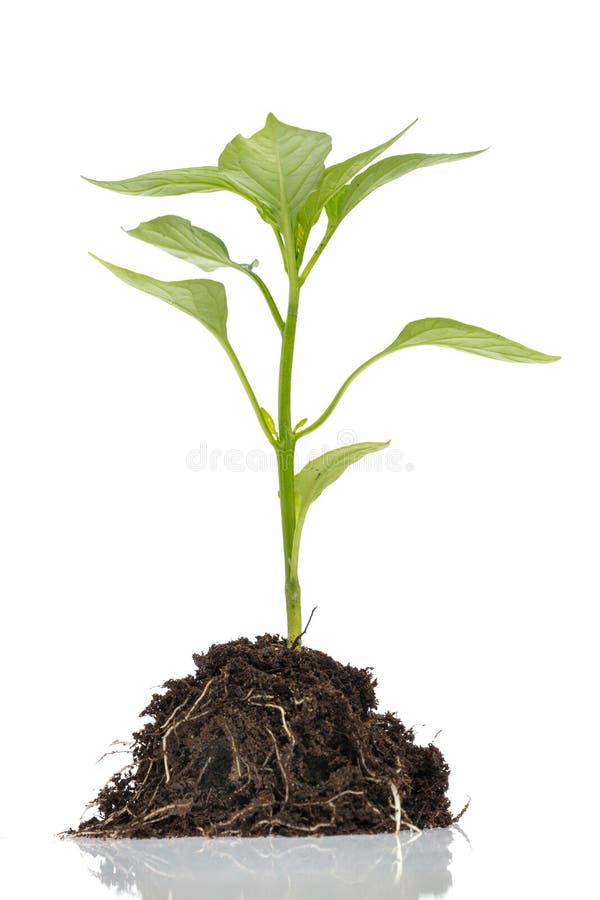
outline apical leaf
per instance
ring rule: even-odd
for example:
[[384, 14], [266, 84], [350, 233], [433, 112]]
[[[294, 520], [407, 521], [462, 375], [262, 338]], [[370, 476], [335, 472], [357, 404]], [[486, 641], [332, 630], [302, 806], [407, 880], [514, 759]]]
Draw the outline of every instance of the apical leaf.
[[209, 192], [232, 189], [226, 178], [220, 173], [217, 167], [209, 166], [176, 169], [152, 172], [121, 180], [110, 181], [93, 179], [84, 177], [87, 181], [98, 186], [121, 193], [136, 195], [169, 196], [197, 192]]
[[561, 358], [545, 354], [508, 339], [498, 334], [479, 327], [470, 325], [449, 318], [427, 318], [410, 322], [392, 343], [380, 355], [382, 356], [408, 346], [427, 345], [445, 346], [467, 352], [500, 360], [523, 363], [549, 363]]
[[170, 282], [162, 281], [112, 264], [94, 255], [89, 254], [124, 282], [159, 298], [196, 318], [223, 343], [228, 344], [226, 327], [227, 317], [227, 305], [225, 289], [222, 283], [206, 279], [200, 279]]
[[295, 476], [295, 488], [297, 528], [301, 528], [309, 505], [320, 496], [324, 489], [337, 480], [349, 466], [356, 462], [366, 455], [383, 449], [390, 444], [386, 442], [366, 442], [347, 445], [326, 452], [317, 458], [308, 462]]
[[326, 168], [317, 187], [308, 198], [299, 213], [296, 229], [296, 237], [297, 245], [300, 255], [304, 250], [309, 233], [318, 220], [325, 206], [354, 176], [391, 146], [401, 137], [417, 122], [416, 118], [412, 123], [388, 140], [377, 146], [354, 156], [346, 160]]
[[265, 218], [277, 227], [284, 236], [289, 227], [293, 231], [299, 211], [318, 184], [324, 169], [324, 160], [331, 150], [331, 138], [327, 134], [293, 127], [278, 120], [273, 114], [269, 114], [264, 127], [248, 139], [239, 134], [226, 146], [219, 159], [219, 172], [243, 195], [254, 200]]
[[128, 234], [160, 248], [177, 257], [185, 260], [207, 271], [212, 271], [220, 267], [229, 267], [252, 271], [252, 264], [246, 265], [236, 263], [231, 260], [226, 245], [214, 234], [191, 224], [189, 220], [174, 215], [167, 215], [142, 223], [133, 229], [127, 231]]
[[328, 227], [330, 231], [335, 230], [342, 220], [352, 209], [372, 192], [378, 188], [414, 170], [443, 163], [465, 159], [479, 154], [485, 151], [480, 150], [455, 154], [412, 154], [388, 157], [374, 164], [358, 175], [346, 186], [335, 195], [325, 206], [329, 221]]

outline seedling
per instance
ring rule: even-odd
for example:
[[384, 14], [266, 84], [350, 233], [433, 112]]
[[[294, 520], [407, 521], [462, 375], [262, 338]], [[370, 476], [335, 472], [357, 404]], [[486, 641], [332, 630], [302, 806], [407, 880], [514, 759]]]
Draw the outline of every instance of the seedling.
[[[354, 462], [387, 446], [389, 442], [364, 442], [332, 449], [295, 471], [295, 451], [298, 440], [312, 433], [328, 419], [353, 381], [368, 367], [386, 355], [417, 345], [439, 345], [500, 360], [523, 363], [547, 363], [559, 359], [529, 348], [490, 331], [447, 318], [425, 318], [408, 323], [388, 346], [365, 361], [347, 377], [329, 404], [312, 423], [304, 419], [294, 425], [291, 408], [292, 369], [301, 290], [325, 248], [347, 215], [377, 188], [420, 168], [469, 158], [483, 151], [450, 154], [412, 154], [388, 156], [374, 162], [412, 127], [413, 123], [384, 143], [326, 168], [324, 163], [331, 149], [331, 139], [327, 134], [286, 125], [270, 113], [263, 128], [248, 139], [238, 134], [225, 148], [216, 165], [154, 172], [119, 181], [88, 180], [101, 187], [127, 194], [161, 196], [228, 190], [251, 202], [275, 235], [289, 284], [285, 315], [264, 280], [255, 271], [257, 263], [244, 264], [233, 261], [222, 239], [178, 216], [166, 215], [143, 223], [127, 233], [209, 272], [221, 267], [234, 268], [253, 281], [264, 297], [281, 342], [279, 370], [277, 421], [262, 407], [229, 340], [227, 330], [227, 302], [224, 284], [208, 278], [167, 282], [98, 260], [120, 279], [179, 308], [202, 323], [220, 343], [238, 375], [267, 441], [276, 452], [283, 541], [288, 647], [300, 648], [302, 633], [301, 597], [298, 570], [301, 535], [309, 506]], [[306, 261], [307, 238], [325, 213], [326, 225], [319, 244]]]

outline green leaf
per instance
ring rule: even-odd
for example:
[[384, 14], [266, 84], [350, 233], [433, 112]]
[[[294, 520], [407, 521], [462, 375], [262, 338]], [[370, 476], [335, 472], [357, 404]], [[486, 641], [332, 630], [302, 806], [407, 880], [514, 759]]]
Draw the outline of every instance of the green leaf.
[[230, 267], [251, 272], [253, 264], [237, 264], [231, 260], [226, 245], [214, 234], [191, 224], [189, 220], [174, 215], [166, 215], [143, 223], [126, 232], [130, 235], [158, 247], [207, 271], [212, 271], [220, 267]]
[[260, 407], [260, 411], [266, 424], [268, 429], [273, 437], [277, 438], [277, 430], [273, 419], [269, 412], [263, 407]]
[[198, 192], [212, 192], [220, 190], [229, 190], [233, 188], [216, 166], [208, 167], [195, 167], [152, 172], [122, 180], [112, 181], [99, 180], [83, 177], [87, 181], [95, 185], [120, 193], [136, 195], [167, 196]]
[[479, 327], [470, 325], [449, 318], [426, 318], [409, 323], [392, 343], [379, 356], [383, 356], [408, 346], [433, 345], [449, 347], [463, 351], [500, 360], [521, 363], [549, 363], [561, 358], [545, 354], [508, 339], [498, 334]]
[[390, 442], [368, 442], [351, 444], [328, 451], [317, 458], [309, 462], [295, 475], [295, 488], [297, 529], [302, 527], [306, 513], [310, 504], [320, 496], [324, 489], [337, 480], [349, 466], [356, 462], [366, 455], [386, 448]]
[[480, 154], [483, 150], [454, 154], [412, 154], [388, 157], [374, 164], [356, 177], [327, 203], [326, 210], [329, 219], [328, 230], [332, 232], [352, 209], [376, 189], [414, 170], [443, 163], [461, 160]]
[[331, 138], [327, 134], [293, 127], [278, 120], [273, 114], [269, 114], [264, 127], [249, 138], [238, 135], [223, 150], [217, 167], [211, 166], [186, 168], [153, 172], [118, 181], [107, 181], [85, 178], [93, 184], [122, 193], [161, 196], [222, 190], [227, 190], [238, 194], [254, 204], [264, 219], [284, 234], [288, 228], [293, 232], [299, 211], [318, 184], [324, 169], [324, 160], [331, 150]]
[[305, 248], [309, 233], [318, 220], [327, 203], [358, 173], [397, 141], [401, 137], [417, 122], [416, 118], [412, 123], [388, 140], [377, 146], [354, 156], [346, 160], [326, 168], [317, 187], [309, 197], [300, 211], [296, 228], [296, 237], [298, 250], [301, 254]]
[[324, 169], [324, 160], [331, 150], [331, 138], [327, 134], [293, 127], [278, 120], [273, 114], [269, 114], [264, 127], [248, 139], [239, 134], [226, 146], [219, 159], [219, 171], [240, 193], [254, 201], [266, 219], [277, 227], [284, 236], [289, 227], [293, 231], [299, 211], [318, 184]]
[[218, 338], [221, 343], [228, 344], [226, 327], [227, 317], [227, 305], [225, 287], [219, 282], [203, 279], [167, 282], [114, 265], [94, 255], [89, 254], [124, 282], [161, 299], [194, 317]]

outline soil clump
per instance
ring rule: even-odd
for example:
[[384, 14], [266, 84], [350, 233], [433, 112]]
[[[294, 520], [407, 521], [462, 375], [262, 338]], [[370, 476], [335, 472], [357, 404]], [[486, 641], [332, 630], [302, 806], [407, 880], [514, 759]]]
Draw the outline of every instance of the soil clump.
[[133, 735], [133, 763], [112, 777], [95, 800], [96, 815], [82, 823], [72, 835], [111, 838], [254, 836], [276, 835], [299, 836], [390, 832], [448, 826], [454, 821], [447, 796], [449, 769], [438, 747], [415, 745], [413, 732], [392, 713], [376, 713], [375, 682], [370, 670], [345, 665], [314, 649], [289, 650], [281, 637], [265, 634], [252, 642], [246, 638], [212, 646], [205, 654], [194, 655], [195, 673], [165, 682], [163, 693], [156, 693], [141, 714], [152, 719]]

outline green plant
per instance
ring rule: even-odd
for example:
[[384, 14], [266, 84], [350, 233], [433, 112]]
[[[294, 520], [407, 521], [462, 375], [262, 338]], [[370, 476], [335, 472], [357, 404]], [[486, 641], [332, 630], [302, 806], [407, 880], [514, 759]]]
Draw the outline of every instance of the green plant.
[[[547, 363], [560, 357], [546, 355], [484, 329], [445, 318], [427, 318], [409, 323], [391, 344], [358, 367], [347, 378], [322, 414], [309, 425], [305, 418], [294, 426], [291, 411], [292, 366], [301, 287], [344, 218], [374, 190], [416, 169], [471, 157], [483, 151], [454, 154], [414, 154], [389, 156], [374, 162], [415, 123], [380, 145], [327, 168], [324, 162], [332, 147], [329, 135], [286, 125], [270, 113], [263, 128], [248, 139], [238, 134], [224, 149], [216, 166], [158, 171], [119, 181], [88, 180], [102, 187], [127, 194], [160, 196], [227, 190], [251, 202], [275, 234], [289, 282], [285, 319], [265, 282], [255, 273], [256, 261], [243, 265], [232, 260], [224, 243], [218, 237], [177, 216], [163, 216], [143, 223], [128, 233], [210, 272], [220, 267], [232, 267], [252, 279], [262, 293], [281, 338], [277, 423], [259, 403], [227, 334], [227, 300], [223, 283], [207, 279], [165, 282], [98, 260], [120, 279], [175, 306], [199, 320], [219, 341], [232, 363], [249, 398], [261, 428], [277, 456], [284, 557], [288, 646], [300, 647], [302, 624], [298, 561], [301, 533], [309, 506], [350, 464], [390, 443], [359, 443], [330, 450], [295, 473], [295, 444], [326, 421], [355, 377], [379, 359], [404, 347], [433, 344], [512, 362]], [[322, 239], [308, 260], [304, 261], [308, 238], [324, 211], [327, 222]]]

